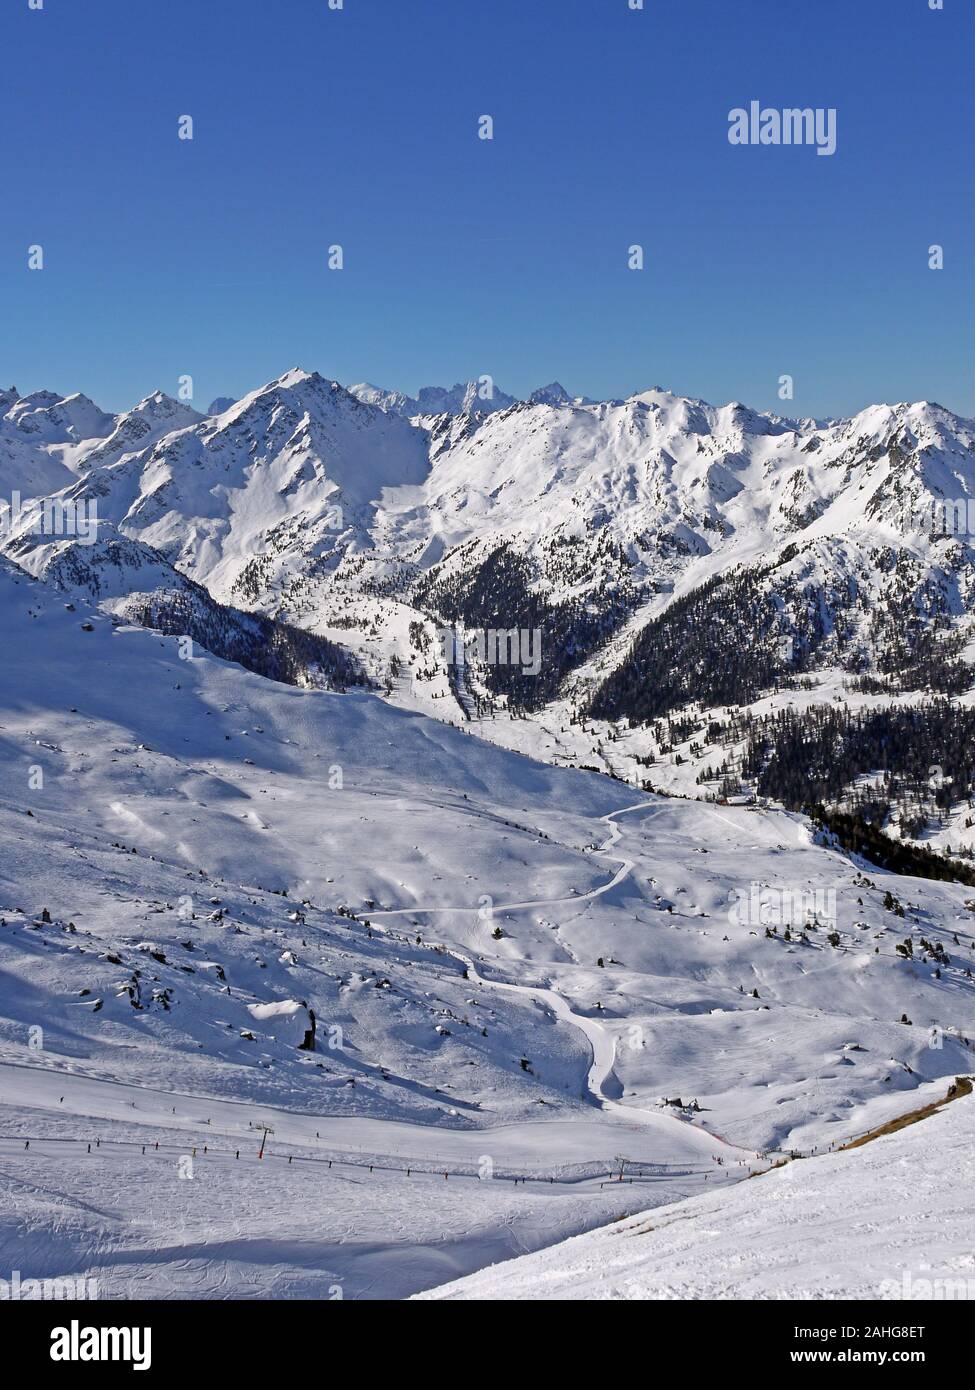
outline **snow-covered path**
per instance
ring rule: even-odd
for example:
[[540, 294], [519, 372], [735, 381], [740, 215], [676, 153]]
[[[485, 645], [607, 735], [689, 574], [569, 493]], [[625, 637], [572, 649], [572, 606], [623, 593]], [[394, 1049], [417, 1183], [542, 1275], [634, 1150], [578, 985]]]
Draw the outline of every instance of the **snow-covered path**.
[[[472, 982], [483, 987], [521, 995], [550, 1010], [558, 1019], [582, 1032], [591, 1048], [592, 1060], [586, 1078], [586, 1086], [590, 1099], [599, 1109], [617, 1114], [632, 1124], [644, 1124], [658, 1129], [664, 1124], [680, 1124], [685, 1133], [694, 1132], [700, 1135], [702, 1153], [713, 1154], [715, 1144], [734, 1150], [739, 1157], [749, 1161], [757, 1159], [757, 1153], [730, 1144], [702, 1129], [694, 1131], [671, 1116], [626, 1105], [611, 1096], [610, 1091], [622, 1089], [615, 1075], [616, 1040], [609, 1030], [593, 1018], [577, 1013], [565, 997], [548, 986], [531, 985], [486, 978], [479, 972], [472, 958], [458, 950], [456, 946], [439, 943], [446, 952], [462, 962]], [[495, 911], [516, 911], [567, 904], [578, 905], [608, 892], [632, 874], [635, 860], [612, 851], [624, 834], [617, 823], [619, 817], [643, 810], [651, 811], [650, 819], [667, 809], [652, 801], [642, 801], [631, 806], [619, 809], [599, 818], [610, 830], [610, 837], [596, 852], [618, 861], [619, 867], [606, 883], [584, 893], [557, 898], [495, 905]], [[370, 913], [370, 919], [429, 913], [478, 912], [479, 908], [466, 905], [460, 908], [449, 907], [397, 909]]]
[[[25, 1138], [42, 1140], [46, 1153], [52, 1138], [44, 1139], [45, 1116], [58, 1116], [56, 1134], [67, 1142], [83, 1143], [116, 1128], [133, 1145], [158, 1141], [162, 1148], [208, 1143], [211, 1150], [256, 1155], [264, 1124], [272, 1126], [267, 1153], [363, 1166], [389, 1164], [442, 1173], [446, 1166], [454, 1173], [477, 1175], [479, 1159], [488, 1145], [499, 1171], [571, 1183], [604, 1177], [621, 1138], [618, 1125], [576, 1116], [518, 1122], [483, 1130], [453, 1130], [387, 1118], [303, 1113], [253, 1101], [191, 1094], [149, 1085], [135, 1085], [85, 1073], [76, 1068], [0, 1063], [0, 1090], [5, 1104], [38, 1116], [20, 1128], [20, 1139], [0, 1138], [0, 1155], [15, 1157], [23, 1152]], [[690, 1127], [657, 1115], [654, 1122], [674, 1135], [670, 1149], [637, 1159], [648, 1165], [682, 1171], [698, 1163]], [[625, 1121], [631, 1112], [617, 1107]]]
[[[493, 904], [493, 911], [520, 911], [568, 904], [577, 905], [597, 898], [610, 891], [629, 876], [634, 866], [634, 860], [609, 853], [621, 837], [621, 832], [615, 824], [616, 817], [646, 809], [654, 809], [657, 815], [665, 809], [656, 802], [644, 801], [629, 807], [619, 809], [600, 817], [600, 821], [610, 825], [611, 836], [597, 852], [618, 860], [620, 866], [607, 882], [583, 893], [565, 896], [508, 903]], [[481, 908], [465, 904], [460, 906], [413, 907], [370, 911], [370, 920], [400, 916], [470, 913], [477, 914]]]

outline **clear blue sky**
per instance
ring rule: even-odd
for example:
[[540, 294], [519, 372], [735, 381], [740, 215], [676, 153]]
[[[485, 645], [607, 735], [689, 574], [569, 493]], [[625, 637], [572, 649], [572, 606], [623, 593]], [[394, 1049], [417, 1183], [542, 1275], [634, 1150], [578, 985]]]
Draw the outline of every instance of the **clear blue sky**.
[[[635, 13], [625, 0], [348, 0], [338, 13], [324, 0], [49, 0], [36, 12], [23, 0], [2, 0], [0, 25], [3, 197], [0, 203], [0, 384], [85, 391], [107, 408], [122, 409], [158, 385], [174, 394], [181, 374], [193, 374], [198, 407], [219, 394], [238, 395], [294, 365], [407, 390], [492, 373], [500, 387], [519, 394], [556, 377], [575, 392], [618, 396], [656, 384], [719, 402], [735, 398], [795, 415], [848, 413], [874, 400], [933, 399], [975, 416], [975, 195], [973, 191], [975, 2], [950, 0], [936, 13], [925, 0], [649, 0]], [[756, 98], [766, 106], [837, 107], [838, 152], [829, 159], [808, 148], [735, 148], [727, 140], [729, 111]], [[795, 403], [784, 407], [776, 394], [781, 373], [795, 376]], [[496, 121], [494, 142], [477, 140], [477, 117], [488, 112]], [[45, 270], [27, 271], [27, 245], [44, 245]], [[646, 246], [646, 270], [626, 269], [630, 244]], [[946, 270], [928, 270], [930, 244], [945, 245]], [[327, 270], [329, 244], [344, 246], [345, 270]], [[177, 119], [192, 114], [195, 140], [177, 140]]]

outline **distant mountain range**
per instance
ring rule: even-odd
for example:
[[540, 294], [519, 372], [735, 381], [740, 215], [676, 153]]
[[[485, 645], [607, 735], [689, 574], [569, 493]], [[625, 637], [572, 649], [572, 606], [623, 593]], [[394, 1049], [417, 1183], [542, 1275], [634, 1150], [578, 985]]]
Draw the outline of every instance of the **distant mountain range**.
[[[364, 403], [376, 405], [389, 412], [409, 418], [445, 414], [470, 414], [485, 415], [520, 404], [517, 398], [495, 388], [491, 378], [485, 377], [477, 381], [456, 384], [450, 388], [431, 386], [421, 388], [416, 397], [410, 397], [400, 392], [386, 390], [367, 383], [359, 383], [348, 388], [351, 394]], [[586, 397], [571, 397], [560, 383], [554, 382], [533, 391], [525, 400], [531, 404], [565, 405], [593, 403]]]

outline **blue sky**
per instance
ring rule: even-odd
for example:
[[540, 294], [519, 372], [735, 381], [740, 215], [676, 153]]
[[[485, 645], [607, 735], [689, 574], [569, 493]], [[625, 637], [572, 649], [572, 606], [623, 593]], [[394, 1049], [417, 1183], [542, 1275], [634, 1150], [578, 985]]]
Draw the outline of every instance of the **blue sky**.
[[[407, 390], [487, 374], [516, 395], [557, 377], [573, 392], [619, 396], [656, 384], [718, 402], [734, 399], [796, 415], [847, 414], [874, 400], [933, 399], [975, 416], [975, 196], [973, 182], [975, 3], [951, 0], [937, 13], [923, 0], [647, 0], [641, 13], [622, 0], [346, 0], [341, 12], [318, 0], [45, 0], [41, 11], [7, 0], [0, 11], [4, 196], [0, 205], [0, 384], [84, 391], [107, 408], [122, 409], [157, 386], [175, 394], [181, 375], [193, 375], [196, 405], [248, 390], [294, 365]], [[836, 107], [839, 148], [829, 159], [806, 147], [735, 147], [728, 143], [728, 112], [755, 99], [770, 107]], [[645, 270], [627, 269], [627, 247], [645, 246]], [[346, 268], [328, 271], [328, 246], [342, 244]], [[26, 269], [30, 244], [44, 246], [44, 270]], [[945, 246], [945, 270], [928, 269], [930, 244]], [[495, 117], [494, 141], [476, 138], [481, 114]], [[795, 377], [795, 401], [778, 400], [781, 374]], [[194, 140], [177, 139], [178, 117], [193, 116]]]

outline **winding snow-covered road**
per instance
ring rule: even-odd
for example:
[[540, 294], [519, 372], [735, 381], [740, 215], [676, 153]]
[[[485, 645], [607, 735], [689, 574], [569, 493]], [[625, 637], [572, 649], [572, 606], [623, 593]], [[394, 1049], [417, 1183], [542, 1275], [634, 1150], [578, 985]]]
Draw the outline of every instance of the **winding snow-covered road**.
[[[659, 1128], [662, 1120], [670, 1117], [626, 1105], [613, 1098], [609, 1091], [622, 1089], [615, 1075], [616, 1039], [604, 1025], [591, 1017], [577, 1013], [565, 997], [549, 987], [500, 981], [482, 976], [471, 958], [454, 946], [437, 943], [448, 954], [463, 964], [471, 981], [483, 987], [522, 995], [547, 1008], [561, 1021], [582, 1032], [590, 1046], [592, 1059], [586, 1078], [586, 1090], [593, 1104], [604, 1111], [612, 1111], [629, 1122], [647, 1124]], [[634, 860], [611, 852], [623, 836], [617, 818], [643, 810], [650, 810], [659, 815], [665, 808], [656, 803], [646, 801], [608, 813], [599, 819], [610, 828], [610, 837], [596, 852], [618, 861], [620, 866], [606, 883], [585, 893], [565, 897], [495, 905], [494, 911], [514, 911], [568, 904], [577, 905], [605, 894], [627, 878], [634, 868]], [[443, 907], [429, 908], [417, 907], [371, 912], [368, 918], [372, 924], [378, 918], [460, 912], [479, 912], [480, 908], [466, 905], [459, 908]], [[750, 1160], [757, 1156], [749, 1150], [741, 1149], [699, 1127], [703, 1149], [719, 1144]]]

